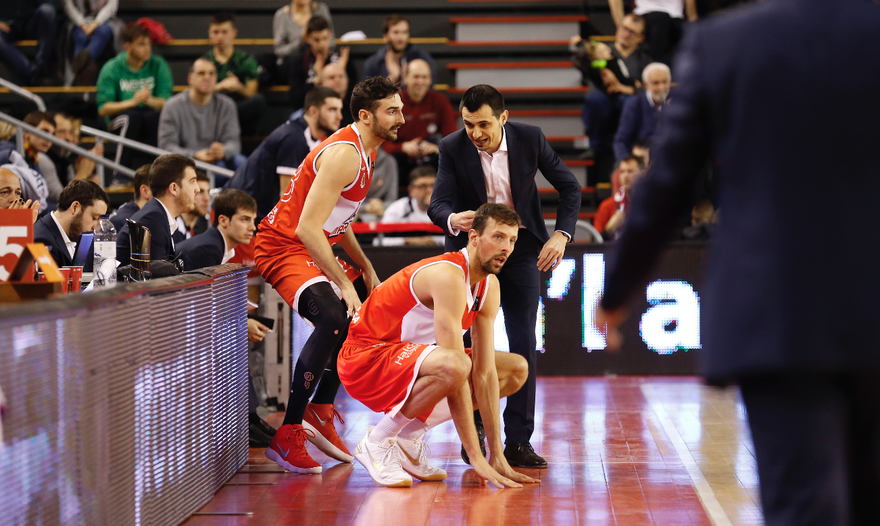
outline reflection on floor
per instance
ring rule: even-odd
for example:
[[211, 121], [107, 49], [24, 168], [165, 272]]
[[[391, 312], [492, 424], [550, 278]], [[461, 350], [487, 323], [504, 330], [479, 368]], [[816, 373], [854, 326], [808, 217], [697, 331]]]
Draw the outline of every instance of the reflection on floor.
[[[401, 526], [434, 524], [464, 525], [693, 525], [762, 524], [755, 461], [741, 402], [735, 389], [721, 390], [702, 386], [696, 377], [554, 377], [539, 379], [536, 424], [532, 445], [550, 463], [547, 470], [523, 470], [543, 483], [519, 489], [500, 490], [481, 486], [474, 472], [459, 459], [460, 443], [451, 421], [432, 431], [428, 438], [433, 450], [432, 462], [450, 472], [446, 482], [416, 482], [410, 489], [392, 489], [375, 486], [363, 466], [337, 463], [309, 445], [310, 454], [325, 468], [321, 475], [297, 475], [283, 472], [258, 449], [252, 449], [249, 463], [199, 512], [252, 512], [252, 515], [203, 515], [191, 517], [184, 525], [384, 525]], [[347, 422], [339, 432], [351, 450], [378, 416], [340, 392], [338, 408]], [[243, 482], [270, 482], [274, 485], [232, 485]], [[280, 426], [281, 413], [268, 420]]]

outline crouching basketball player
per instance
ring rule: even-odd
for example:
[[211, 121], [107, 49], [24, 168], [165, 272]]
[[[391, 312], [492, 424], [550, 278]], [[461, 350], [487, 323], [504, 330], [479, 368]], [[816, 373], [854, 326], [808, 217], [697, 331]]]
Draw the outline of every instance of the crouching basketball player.
[[[519, 231], [519, 216], [502, 204], [483, 204], [476, 212], [466, 248], [420, 261], [399, 271], [372, 292], [356, 313], [338, 359], [338, 375], [349, 394], [375, 411], [387, 413], [375, 427], [371, 426], [353, 455], [367, 469], [375, 482], [383, 486], [400, 487], [412, 486], [412, 476], [421, 480], [444, 480], [447, 472], [429, 464], [424, 436], [429, 429], [451, 418], [478, 476], [498, 486], [520, 487], [519, 482], [538, 482], [513, 470], [505, 459], [500, 434], [499, 397], [514, 394], [524, 383], [528, 374], [527, 363], [521, 356], [494, 351], [493, 328], [501, 297], [496, 275], [512, 251]], [[489, 462], [481, 455], [473, 415], [472, 394], [484, 423], [490, 449]], [[473, 349], [464, 349], [463, 334], [471, 328]]]
[[[384, 140], [396, 140], [397, 131], [404, 122], [399, 89], [385, 77], [372, 77], [356, 85], [351, 96], [351, 110], [357, 121], [332, 135], [309, 153], [294, 173], [285, 194], [261, 224], [255, 247], [255, 263], [261, 274], [298, 314], [312, 323], [316, 328], [305, 344], [295, 366], [285, 419], [266, 452], [266, 456], [288, 470], [300, 473], [320, 473], [323, 469], [307, 452], [304, 441], [310, 440], [327, 455], [343, 462], [352, 462], [352, 456], [340, 439], [334, 425], [334, 418], [341, 419], [333, 403], [340, 383], [336, 371], [336, 356], [345, 339], [350, 317], [360, 305], [361, 301], [380, 281], [349, 227], [369, 191], [376, 150]], [[331, 247], [338, 242], [359, 267], [360, 271], [335, 257]]]

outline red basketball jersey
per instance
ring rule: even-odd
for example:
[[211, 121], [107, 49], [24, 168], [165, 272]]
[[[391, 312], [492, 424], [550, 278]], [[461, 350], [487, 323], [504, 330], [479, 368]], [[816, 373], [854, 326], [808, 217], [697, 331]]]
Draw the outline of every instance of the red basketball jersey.
[[316, 163], [319, 157], [328, 147], [340, 144], [350, 144], [358, 151], [360, 162], [357, 175], [354, 181], [343, 190], [323, 228], [326, 237], [331, 245], [335, 244], [346, 231], [356, 216], [369, 190], [375, 158], [375, 151], [367, 157], [358, 130], [354, 124], [337, 131], [309, 153], [295, 172], [286, 191], [274, 208], [260, 224], [260, 231], [256, 242], [270, 242], [286, 244], [290, 242], [302, 243], [296, 235], [296, 231], [304, 203], [317, 174]]
[[407, 342], [421, 344], [431, 344], [436, 342], [434, 331], [434, 312], [419, 301], [412, 287], [413, 278], [419, 270], [435, 264], [451, 264], [461, 268], [464, 273], [463, 282], [467, 290], [467, 307], [462, 316], [462, 335], [471, 327], [484, 303], [488, 285], [488, 278], [484, 278], [473, 291], [469, 285], [468, 253], [466, 248], [460, 251], [447, 253], [417, 262], [396, 273], [371, 292], [367, 299], [358, 310], [352, 320], [349, 331], [348, 340], [392, 342]]

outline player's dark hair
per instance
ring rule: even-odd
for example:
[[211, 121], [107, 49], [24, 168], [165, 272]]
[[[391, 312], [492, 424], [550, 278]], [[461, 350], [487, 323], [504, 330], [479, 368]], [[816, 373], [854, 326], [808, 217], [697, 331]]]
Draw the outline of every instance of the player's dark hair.
[[436, 177], [436, 169], [430, 164], [425, 164], [418, 166], [411, 171], [409, 175], [409, 181], [411, 185], [416, 179], [423, 177]]
[[316, 15], [311, 17], [307, 23], [306, 28], [305, 34], [308, 35], [312, 33], [321, 31], [325, 30], [329, 30], [329, 24], [327, 20], [320, 16]]
[[151, 164], [144, 164], [136, 170], [133, 182], [134, 186], [134, 199], [137, 200], [141, 198], [140, 187], [144, 185], [150, 186], [150, 172]]
[[200, 169], [196, 169], [196, 176], [197, 182], [205, 182], [210, 183], [210, 179], [208, 175], [205, 171]]
[[483, 84], [473, 86], [467, 90], [460, 101], [459, 112], [466, 108], [471, 113], [476, 112], [485, 105], [488, 105], [496, 118], [500, 118], [501, 114], [505, 111], [505, 104], [503, 96], [497, 89], [492, 86]]
[[402, 22], [407, 22], [408, 25], [411, 25], [408, 19], [402, 15], [398, 14], [390, 14], [384, 19], [383, 24], [383, 35], [387, 34], [392, 27]]
[[320, 108], [328, 98], [342, 98], [340, 94], [330, 88], [319, 86], [311, 89], [306, 94], [303, 107], [307, 112], [310, 107]]
[[359, 116], [359, 112], [362, 108], [373, 114], [379, 105], [379, 101], [392, 96], [400, 92], [400, 88], [386, 77], [379, 76], [375, 76], [366, 79], [358, 83], [353, 89], [350, 104], [350, 110], [352, 115], [356, 121], [360, 120]]
[[151, 38], [148, 30], [141, 26], [136, 24], [130, 24], [121, 31], [121, 38], [124, 43], [133, 43], [134, 41], [144, 37]]
[[234, 215], [240, 211], [252, 212], [256, 215], [257, 203], [253, 198], [241, 190], [235, 189], [225, 189], [216, 196], [213, 203], [213, 227], [219, 226], [219, 219], [221, 215], [226, 217], [231, 220]]
[[489, 219], [493, 219], [498, 223], [517, 227], [521, 224], [521, 220], [518, 214], [504, 204], [492, 203], [485, 203], [476, 210], [473, 220], [471, 228], [481, 235], [487, 226]]
[[93, 205], [95, 201], [100, 200], [105, 202], [109, 207], [109, 199], [105, 191], [98, 185], [94, 182], [82, 179], [74, 179], [61, 192], [57, 208], [62, 211], [68, 210], [73, 202], [79, 202], [83, 209]]
[[195, 164], [193, 160], [179, 154], [166, 154], [157, 158], [152, 164], [150, 170], [150, 187], [154, 197], [158, 198], [164, 196], [171, 184], [174, 183], [181, 185], [187, 167], [195, 169]]
[[236, 25], [236, 20], [232, 12], [228, 11], [222, 11], [213, 15], [210, 21], [210, 25], [219, 25], [227, 22], [231, 22], [233, 27], [237, 26]]

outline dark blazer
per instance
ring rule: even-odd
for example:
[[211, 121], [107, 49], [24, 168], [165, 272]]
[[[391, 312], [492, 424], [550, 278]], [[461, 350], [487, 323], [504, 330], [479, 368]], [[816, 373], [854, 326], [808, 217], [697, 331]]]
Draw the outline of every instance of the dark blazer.
[[[545, 177], [559, 192], [556, 228], [573, 236], [581, 205], [581, 185], [550, 146], [540, 128], [520, 123], [508, 122], [503, 126], [507, 137], [509, 169], [512, 199], [525, 227], [544, 244], [549, 238], [543, 217], [535, 178], [539, 168]], [[466, 134], [466, 129], [461, 129], [444, 138], [440, 143], [440, 163], [428, 215], [435, 224], [447, 232], [447, 219], [451, 214], [475, 209], [488, 201], [483, 171], [478, 151]], [[461, 250], [467, 243], [467, 234], [463, 233], [456, 236], [447, 236], [446, 251]]]
[[216, 227], [211, 227], [203, 233], [196, 235], [187, 240], [181, 242], [177, 248], [177, 253], [184, 263], [184, 270], [189, 271], [221, 264], [224, 253], [225, 245], [222, 233]]
[[[167, 214], [162, 204], [155, 198], [147, 202], [141, 209], [130, 218], [150, 229], [151, 235], [150, 260], [169, 259], [174, 258], [174, 249]], [[130, 242], [128, 225], [126, 224], [117, 235], [117, 258], [122, 266], [130, 264]]]
[[638, 140], [646, 140], [652, 137], [656, 130], [660, 114], [665, 109], [669, 99], [664, 103], [664, 108], [658, 111], [649, 101], [645, 92], [640, 92], [633, 96], [628, 98], [624, 103], [616, 133], [613, 142], [613, 147], [616, 160], [619, 162], [630, 154], [634, 143]]
[[73, 261], [65, 243], [62, 234], [50, 212], [41, 217], [34, 225], [34, 241], [43, 243], [47, 248], [59, 267], [73, 265]]
[[134, 200], [125, 203], [118, 208], [114, 214], [110, 217], [110, 221], [116, 229], [117, 233], [127, 224], [125, 220], [131, 217], [140, 210]]
[[[653, 166], [639, 184], [616, 255], [610, 261], [603, 307], [618, 308], [643, 284], [677, 218], [692, 206], [686, 197], [707, 157], [715, 159], [720, 213], [701, 316], [704, 373], [714, 382], [746, 375], [816, 370], [826, 373], [876, 369], [880, 364], [880, 332], [877, 327], [880, 282], [875, 255], [880, 254], [880, 216], [875, 208], [880, 189], [880, 169], [874, 156], [854, 153], [875, 151], [880, 113], [880, 69], [863, 65], [880, 63], [880, 40], [875, 37], [880, 21], [880, 5], [856, 0], [774, 0], [708, 19], [687, 29], [674, 69], [678, 85], [674, 102], [667, 108], [651, 154]], [[858, 82], [840, 82], [837, 77], [816, 75], [815, 66], [833, 60], [835, 71], [860, 71]], [[816, 195], [821, 195], [822, 216], [834, 221], [816, 220]], [[833, 47], [816, 45], [815, 36], [821, 34]]]

